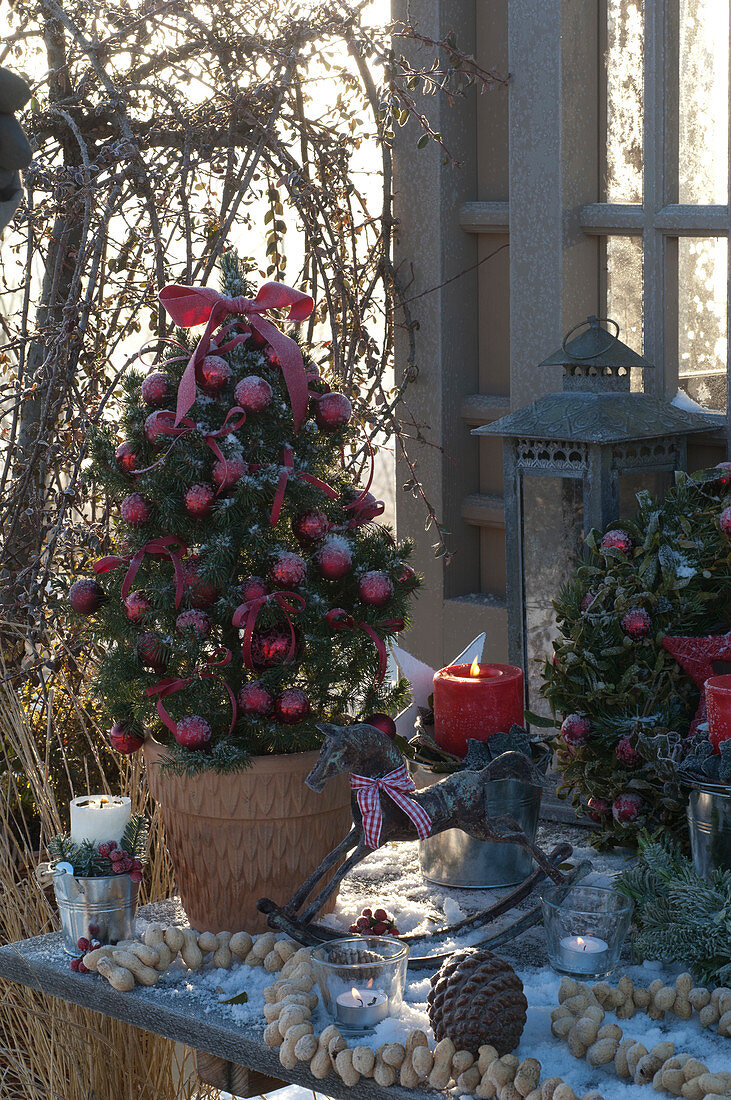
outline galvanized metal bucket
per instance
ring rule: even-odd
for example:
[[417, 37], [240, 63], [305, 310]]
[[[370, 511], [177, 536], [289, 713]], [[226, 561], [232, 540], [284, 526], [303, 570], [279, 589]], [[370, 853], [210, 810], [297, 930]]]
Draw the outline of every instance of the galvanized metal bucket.
[[[532, 872], [532, 857], [530, 852], [516, 845], [475, 840], [459, 829], [451, 829], [419, 842], [420, 869], [426, 879], [440, 885], [463, 888], [484, 888], [510, 886], [522, 882]], [[543, 788], [513, 778], [490, 781], [488, 788], [489, 815], [511, 814], [532, 842], [535, 838]], [[419, 766], [412, 767], [412, 774], [417, 788], [421, 789], [439, 781], [444, 777]]]
[[139, 884], [131, 880], [129, 874], [89, 878], [77, 877], [70, 873], [55, 872], [53, 878], [54, 889], [60, 915], [65, 951], [75, 956], [79, 954], [77, 943], [80, 938], [95, 938], [103, 944], [112, 944], [124, 939], [133, 938]]
[[710, 878], [713, 871], [719, 869], [731, 869], [731, 788], [712, 784], [697, 783], [692, 786], [687, 813], [694, 866], [697, 872], [706, 879]]

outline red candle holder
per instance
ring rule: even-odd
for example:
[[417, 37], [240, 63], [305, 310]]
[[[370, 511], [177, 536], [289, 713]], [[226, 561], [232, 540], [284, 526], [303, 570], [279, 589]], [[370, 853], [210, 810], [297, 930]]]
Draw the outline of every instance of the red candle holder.
[[513, 724], [524, 725], [524, 690], [522, 669], [510, 665], [494, 664], [479, 665], [476, 660], [471, 665], [465, 664], [451, 665], [433, 674], [435, 739], [438, 745], [453, 754], [464, 757], [467, 751], [467, 738], [486, 742], [495, 732], [508, 732]]
[[709, 738], [715, 753], [720, 754], [720, 744], [731, 737], [731, 674], [709, 677], [705, 683], [706, 706], [709, 729]]

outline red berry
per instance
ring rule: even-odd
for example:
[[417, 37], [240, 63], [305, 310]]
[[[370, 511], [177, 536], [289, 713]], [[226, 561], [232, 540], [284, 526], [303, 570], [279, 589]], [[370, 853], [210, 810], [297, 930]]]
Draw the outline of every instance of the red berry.
[[138, 621], [145, 618], [151, 609], [151, 603], [147, 597], [140, 591], [133, 591], [128, 594], [124, 601], [124, 605], [127, 618], [131, 621]]
[[289, 688], [281, 692], [274, 701], [274, 715], [276, 720], [284, 724], [293, 725], [305, 720], [310, 713], [310, 703], [304, 691], [298, 688]]
[[212, 469], [212, 481], [223, 490], [229, 489], [236, 485], [246, 474], [248, 469], [247, 465], [241, 458], [235, 457], [222, 460], [217, 460]]
[[719, 523], [722, 530], [726, 535], [731, 535], [731, 507], [726, 507], [720, 514], [719, 519]]
[[114, 849], [110, 854], [111, 861], [115, 864], [120, 862], [125, 858], [125, 854], [122, 850], [118, 849]]
[[92, 939], [90, 942], [90, 950], [94, 950], [98, 949], [101, 945], [100, 941], [96, 939]]
[[378, 921], [372, 925], [370, 932], [374, 935], [381, 935], [385, 934], [388, 930], [387, 924], [381, 921]]
[[129, 876], [131, 881], [138, 883], [142, 881], [143, 875], [141, 871], [135, 870], [131, 870]]
[[612, 805], [612, 814], [616, 822], [620, 824], [634, 822], [639, 815], [642, 803], [642, 799], [638, 795], [631, 793], [626, 793], [616, 797]]
[[154, 447], [160, 447], [167, 441], [179, 434], [175, 428], [175, 413], [170, 410], [157, 410], [148, 416], [145, 421], [144, 432], [147, 442]]
[[364, 908], [362, 911], [362, 916], [365, 917], [370, 918], [373, 914], [372, 915], [372, 910], [369, 908]]
[[[90, 934], [95, 934], [99, 931], [98, 926], [90, 924], [89, 929]], [[118, 846], [116, 841], [113, 840], [108, 842], [111, 850], [117, 850]]]
[[83, 974], [89, 972], [83, 961], [83, 959], [79, 959], [78, 972]]
[[319, 572], [324, 579], [332, 581], [341, 579], [350, 573], [352, 566], [352, 554], [350, 545], [346, 539], [339, 535], [331, 535], [325, 539], [315, 558], [316, 565]]
[[261, 598], [269, 593], [269, 587], [267, 583], [263, 578], [255, 576], [250, 576], [242, 580], [239, 592], [241, 601], [245, 603]]
[[400, 932], [395, 925], [392, 925], [391, 929], [390, 929], [388, 934], [395, 937], [398, 937], [402, 934]]
[[588, 739], [591, 728], [591, 723], [588, 718], [582, 715], [574, 713], [567, 716], [562, 723], [561, 728], [561, 734], [566, 744], [572, 746], [583, 745]]
[[376, 713], [370, 715], [363, 719], [364, 723], [375, 727], [392, 739], [395, 737], [397, 731], [396, 724], [392, 717], [383, 713]]
[[351, 925], [349, 928], [350, 933], [358, 934], [360, 933], [360, 929], [355, 925]]
[[389, 603], [393, 596], [394, 590], [392, 582], [383, 571], [369, 571], [361, 578], [358, 584], [358, 591], [359, 597], [362, 602], [371, 606], [382, 607]]
[[201, 639], [206, 638], [211, 634], [211, 620], [207, 613], [201, 610], [194, 609], [183, 612], [176, 618], [176, 630], [180, 633], [190, 632], [195, 634]]
[[312, 509], [297, 516], [292, 522], [292, 529], [295, 536], [300, 543], [306, 546], [319, 541], [327, 534], [331, 526], [329, 519], [324, 513], [316, 509]]
[[83, 953], [87, 953], [90, 949], [90, 941], [84, 937], [80, 937], [77, 942], [77, 947], [79, 951]]
[[376, 922], [387, 922], [389, 919], [388, 913], [382, 908], [378, 908], [373, 912], [373, 917]]
[[99, 854], [103, 857], [109, 857], [111, 850], [111, 848], [108, 842], [105, 842], [100, 844], [98, 848]]
[[148, 667], [159, 673], [164, 671], [167, 665], [167, 648], [160, 635], [153, 631], [145, 631], [139, 638], [137, 644], [137, 652], [138, 658], [143, 666]]
[[315, 403], [315, 420], [322, 431], [332, 432], [338, 430], [348, 424], [352, 415], [352, 405], [348, 398], [341, 393], [331, 392], [319, 396]]
[[357, 928], [362, 931], [370, 929], [370, 921], [365, 917], [361, 917], [357, 919], [356, 924]]
[[[134, 753], [141, 749], [144, 743], [144, 738], [137, 733], [129, 723], [123, 721], [115, 724], [110, 731], [109, 736], [109, 741], [112, 748], [119, 753], [126, 755]], [[111, 849], [104, 854], [109, 855], [112, 850]]]
[[264, 717], [272, 712], [274, 700], [270, 692], [259, 681], [252, 681], [247, 684], [243, 685], [238, 694], [238, 706], [242, 713], [260, 717]]
[[189, 749], [200, 748], [210, 741], [212, 734], [211, 728], [206, 720], [197, 715], [193, 715], [184, 718], [176, 724], [175, 739], [179, 744]]
[[627, 636], [633, 639], [638, 640], [648, 635], [651, 627], [651, 620], [649, 614], [642, 608], [633, 608], [621, 618], [620, 624], [623, 631]]
[[87, 615], [94, 613], [106, 602], [106, 595], [103, 588], [96, 580], [89, 578], [82, 578], [73, 583], [69, 591], [69, 602], [73, 610], [80, 614]]
[[635, 767], [643, 764], [643, 756], [632, 747], [629, 737], [624, 737], [618, 743], [615, 750], [616, 756], [620, 762], [629, 767]]
[[271, 402], [273, 395], [272, 387], [266, 380], [256, 375], [250, 375], [239, 382], [235, 388], [234, 395], [236, 404], [249, 413], [257, 413], [263, 411]]
[[174, 386], [170, 376], [162, 372], [152, 372], [142, 381], [141, 392], [143, 400], [148, 406], [159, 407], [167, 403], [174, 393]]
[[612, 529], [605, 534], [600, 543], [601, 549], [617, 549], [626, 554], [632, 549], [632, 541], [629, 535], [624, 531], [620, 529]]
[[151, 517], [151, 504], [149, 500], [140, 493], [132, 493], [125, 497], [120, 506], [120, 513], [122, 518], [129, 526], [136, 527], [141, 527], [148, 523]]
[[206, 518], [211, 515], [213, 505], [215, 498], [215, 489], [211, 484], [199, 483], [191, 486], [186, 492], [183, 499], [184, 506], [187, 513], [194, 518]]
[[81, 962], [81, 958], [72, 958], [69, 965], [72, 970], [78, 973]]
[[612, 810], [610, 804], [605, 800], [600, 798], [592, 797], [588, 799], [587, 808], [589, 817], [596, 822], [600, 823], [612, 815]]
[[274, 557], [269, 569], [269, 577], [278, 588], [287, 589], [301, 585], [304, 581], [306, 576], [306, 563], [303, 558], [294, 553], [286, 551], [279, 551]]
[[115, 452], [115, 458], [118, 466], [123, 473], [130, 474], [139, 467], [139, 460], [132, 444], [126, 441], [119, 445]]

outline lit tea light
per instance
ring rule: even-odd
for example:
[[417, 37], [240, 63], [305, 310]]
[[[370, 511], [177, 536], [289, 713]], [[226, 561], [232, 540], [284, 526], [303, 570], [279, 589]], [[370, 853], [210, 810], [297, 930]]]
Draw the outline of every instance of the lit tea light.
[[388, 1016], [388, 997], [378, 990], [368, 989], [361, 991], [354, 987], [350, 991], [339, 994], [336, 999], [336, 1020], [342, 1027], [354, 1030], [364, 1030], [373, 1028]]
[[559, 944], [561, 965], [567, 970], [576, 973], [592, 975], [606, 972], [609, 953], [609, 944], [603, 938], [590, 935], [584, 936], [566, 936], [561, 939]]
[[88, 841], [96, 846], [114, 840], [118, 845], [131, 816], [131, 798], [122, 796], [102, 795], [85, 795], [73, 799], [70, 804], [70, 833], [72, 841], [78, 845]]

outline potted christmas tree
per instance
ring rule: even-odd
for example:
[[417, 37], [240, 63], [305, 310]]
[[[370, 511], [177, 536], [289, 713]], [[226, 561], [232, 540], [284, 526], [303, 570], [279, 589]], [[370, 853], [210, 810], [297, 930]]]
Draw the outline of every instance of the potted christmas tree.
[[69, 591], [72, 608], [84, 617], [102, 651], [92, 686], [109, 722], [111, 746], [123, 753], [144, 748], [150, 790], [160, 806], [183, 904], [193, 926], [215, 930], [263, 927], [255, 903], [262, 894], [283, 901], [350, 826], [350, 800], [346, 782], [328, 784], [327, 794], [315, 795], [303, 785], [320, 745], [315, 722], [377, 719], [386, 727], [405, 699], [407, 686], [384, 683], [386, 643], [406, 623], [407, 605], [419, 581], [405, 561], [410, 550], [374, 521], [382, 509], [371, 494], [354, 486], [342, 463], [345, 449], [359, 438], [347, 396], [332, 391], [302, 350], [261, 315], [268, 305], [292, 305], [297, 320], [311, 310], [311, 299], [268, 283], [254, 302], [237, 297], [251, 293], [236, 255], [227, 252], [222, 261], [224, 299], [211, 289], [166, 288], [160, 296], [175, 319], [189, 325], [209, 322], [198, 345], [183, 331], [147, 373], [128, 374], [116, 419], [93, 442], [91, 475], [106, 490], [113, 518], [115, 553], [94, 563], [95, 577], [77, 580]]

